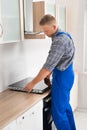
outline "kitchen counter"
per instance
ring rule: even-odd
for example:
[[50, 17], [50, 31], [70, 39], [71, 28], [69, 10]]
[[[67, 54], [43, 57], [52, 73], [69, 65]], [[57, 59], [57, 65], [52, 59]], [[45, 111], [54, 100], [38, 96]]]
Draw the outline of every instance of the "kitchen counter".
[[8, 90], [3, 91], [5, 92], [0, 93], [0, 130], [10, 123], [12, 121], [19, 117], [21, 115], [30, 108], [38, 102], [49, 94], [49, 91], [43, 94], [37, 94], [27, 93], [14, 91]]

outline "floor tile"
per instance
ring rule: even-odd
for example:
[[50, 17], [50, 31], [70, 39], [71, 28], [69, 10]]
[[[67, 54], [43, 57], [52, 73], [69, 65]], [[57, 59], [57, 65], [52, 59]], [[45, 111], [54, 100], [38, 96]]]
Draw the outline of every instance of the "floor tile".
[[77, 130], [87, 130], [87, 112], [83, 111], [77, 111], [74, 113], [75, 119]]

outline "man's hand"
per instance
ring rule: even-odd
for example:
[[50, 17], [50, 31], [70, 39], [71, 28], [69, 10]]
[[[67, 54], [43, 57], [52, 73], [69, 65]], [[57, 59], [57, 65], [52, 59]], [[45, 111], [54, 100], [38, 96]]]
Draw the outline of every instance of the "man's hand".
[[49, 86], [51, 86], [50, 76], [51, 74], [50, 72], [45, 79], [44, 77], [44, 83]]
[[34, 86], [33, 82], [32, 81], [30, 82], [25, 86], [24, 90], [30, 92], [31, 92]]
[[49, 86], [51, 86], [51, 82], [49, 78], [47, 77], [45, 78], [44, 79], [44, 83]]
[[[35, 78], [25, 86], [24, 90], [30, 92], [31, 92], [34, 86], [46, 77], [50, 75], [51, 72], [49, 70], [45, 69], [41, 69]], [[46, 81], [47, 85], [51, 85], [50, 82], [48, 84], [47, 80], [51, 81], [48, 79], [46, 79]]]

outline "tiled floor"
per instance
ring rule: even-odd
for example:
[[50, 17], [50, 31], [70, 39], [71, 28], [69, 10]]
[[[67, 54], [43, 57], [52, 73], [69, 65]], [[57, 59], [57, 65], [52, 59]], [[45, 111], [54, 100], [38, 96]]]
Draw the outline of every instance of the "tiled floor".
[[76, 111], [75, 114], [75, 119], [77, 130], [87, 130], [87, 111], [86, 111], [78, 110], [80, 111]]

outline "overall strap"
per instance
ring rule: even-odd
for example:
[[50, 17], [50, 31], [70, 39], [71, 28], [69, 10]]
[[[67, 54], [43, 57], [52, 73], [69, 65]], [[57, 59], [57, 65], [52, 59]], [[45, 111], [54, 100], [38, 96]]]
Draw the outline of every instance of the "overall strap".
[[69, 33], [65, 32], [59, 32], [55, 35], [57, 36], [63, 34], [67, 35], [71, 40], [72, 38]]

